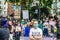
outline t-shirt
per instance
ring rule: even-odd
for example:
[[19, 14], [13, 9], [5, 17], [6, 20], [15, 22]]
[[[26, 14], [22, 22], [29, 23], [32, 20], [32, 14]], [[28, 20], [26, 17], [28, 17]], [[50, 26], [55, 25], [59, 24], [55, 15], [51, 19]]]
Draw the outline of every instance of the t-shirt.
[[54, 21], [49, 21], [49, 24], [53, 26], [57, 25], [56, 24], [56, 22]]
[[28, 26], [26, 26], [24, 32], [24, 37], [29, 37], [30, 27]]
[[21, 31], [21, 27], [16, 27], [15, 31], [16, 29], [16, 33], [17, 31]]
[[6, 27], [8, 26], [7, 21], [8, 20], [3, 20], [3, 24], [5, 28]]
[[42, 29], [43, 29], [43, 24], [39, 24], [39, 28]]
[[44, 22], [43, 25], [43, 26], [48, 25], [50, 24], [48, 22]]
[[39, 28], [35, 29], [33, 27], [30, 31], [30, 35], [34, 36], [32, 37], [38, 36], [43, 34], [42, 31], [43, 30]]
[[9, 25], [8, 26], [10, 32], [12, 28], [10, 25]]

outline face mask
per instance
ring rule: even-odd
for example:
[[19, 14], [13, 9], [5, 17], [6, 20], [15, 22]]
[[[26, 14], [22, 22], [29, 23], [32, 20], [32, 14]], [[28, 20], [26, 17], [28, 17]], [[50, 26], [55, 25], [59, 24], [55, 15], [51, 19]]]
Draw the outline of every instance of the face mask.
[[34, 26], [33, 24], [34, 28], [38, 28], [38, 24], [34, 24]]

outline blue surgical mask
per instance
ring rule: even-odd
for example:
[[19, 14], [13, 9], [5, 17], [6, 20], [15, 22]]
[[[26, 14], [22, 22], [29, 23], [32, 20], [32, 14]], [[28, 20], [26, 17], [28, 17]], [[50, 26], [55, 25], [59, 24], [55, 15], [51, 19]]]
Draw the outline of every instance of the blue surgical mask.
[[33, 23], [34, 28], [38, 28], [38, 23], [34, 24]]

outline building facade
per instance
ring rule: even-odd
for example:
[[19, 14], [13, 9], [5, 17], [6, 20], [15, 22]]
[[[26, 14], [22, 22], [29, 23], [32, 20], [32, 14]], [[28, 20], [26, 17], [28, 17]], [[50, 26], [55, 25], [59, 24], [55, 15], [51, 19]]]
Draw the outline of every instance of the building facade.
[[4, 16], [5, 18], [7, 15], [7, 13], [8, 3], [4, 1], [6, 0], [0, 0], [0, 15]]

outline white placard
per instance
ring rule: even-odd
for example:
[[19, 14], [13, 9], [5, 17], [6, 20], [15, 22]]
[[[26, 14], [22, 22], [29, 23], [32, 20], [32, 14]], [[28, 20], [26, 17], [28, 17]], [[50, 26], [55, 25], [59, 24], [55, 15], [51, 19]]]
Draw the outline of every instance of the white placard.
[[28, 10], [24, 10], [22, 11], [23, 15], [23, 19], [29, 19], [29, 14]]

